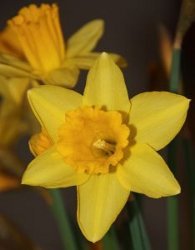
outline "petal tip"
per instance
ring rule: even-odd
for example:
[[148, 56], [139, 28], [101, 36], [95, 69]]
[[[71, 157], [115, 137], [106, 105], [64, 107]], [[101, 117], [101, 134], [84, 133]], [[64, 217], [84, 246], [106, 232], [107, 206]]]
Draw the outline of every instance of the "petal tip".
[[181, 188], [179, 184], [177, 183], [173, 189], [173, 193], [172, 191], [173, 195], [177, 195], [181, 193]]
[[21, 184], [24, 185], [32, 185], [30, 181], [28, 179], [28, 177], [27, 179], [24, 175], [21, 181]]
[[103, 32], [105, 24], [104, 20], [100, 18], [96, 19], [95, 19], [90, 22], [91, 24], [99, 26], [99, 27], [102, 31]]
[[33, 89], [29, 89], [27, 92], [27, 97], [29, 98], [31, 96], [32, 92]]
[[21, 183], [23, 185], [25, 185], [26, 184], [24, 180], [22, 178]]
[[104, 236], [105, 235], [98, 235], [96, 232], [93, 236], [91, 233], [92, 232], [86, 232], [83, 228], [80, 222], [79, 221], [78, 219], [78, 223], [81, 231], [87, 240], [93, 243], [95, 243], [102, 239]]
[[175, 178], [174, 179], [174, 183], [172, 183], [167, 191], [167, 194], [163, 196], [172, 196], [177, 195], [181, 193], [181, 188], [179, 184]]
[[112, 67], [114, 67], [115, 70], [119, 70], [118, 69], [120, 70], [116, 64], [116, 63], [111, 56], [112, 55], [108, 55], [110, 54], [104, 51], [100, 54], [100, 55], [98, 59], [96, 60], [96, 64], [99, 65], [100, 65], [105, 68], [106, 67], [108, 67], [108, 65]]
[[39, 88], [40, 89], [44, 86], [38, 86], [40, 87], [36, 87], [28, 90], [27, 93], [28, 100], [30, 100], [33, 95], [34, 97], [35, 92], [36, 94], [38, 89], [39, 92]]
[[105, 23], [103, 19], [99, 18], [97, 19], [93, 20], [101, 25], [104, 26]]
[[185, 101], [187, 108], [192, 100], [188, 98], [184, 97], [184, 101]]
[[22, 185], [37, 186], [38, 186], [38, 184], [36, 180], [36, 178], [34, 178], [34, 175], [31, 170], [32, 170], [31, 165], [29, 165], [25, 171], [24, 171], [21, 182]]
[[25, 171], [22, 177], [21, 184], [28, 185], [32, 185], [31, 177], [30, 179], [29, 176], [28, 171]]
[[107, 52], [103, 51], [100, 55], [99, 60], [102, 59], [110, 59], [111, 58]]

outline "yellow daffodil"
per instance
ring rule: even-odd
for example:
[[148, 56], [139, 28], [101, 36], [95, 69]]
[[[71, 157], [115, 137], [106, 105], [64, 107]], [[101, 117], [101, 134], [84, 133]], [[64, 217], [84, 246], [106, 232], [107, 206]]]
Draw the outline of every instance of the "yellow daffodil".
[[123, 76], [120, 70], [106, 53], [103, 53], [89, 72], [85, 89], [83, 96], [71, 90], [55, 86], [42, 86], [29, 91], [29, 101], [34, 113], [42, 126], [43, 130], [39, 135], [35, 135], [30, 142], [31, 150], [37, 157], [30, 163], [23, 176], [22, 184], [42, 186], [48, 188], [67, 187], [77, 185], [78, 207], [77, 213], [79, 226], [83, 233], [89, 241], [95, 242], [102, 238], [116, 218], [125, 204], [131, 191], [141, 193], [154, 198], [178, 194], [180, 190], [180, 186], [164, 161], [156, 151], [167, 145], [180, 130], [185, 120], [189, 104], [189, 100], [182, 96], [167, 92], [145, 92], [134, 97], [129, 101], [128, 95]]
[[[93, 64], [99, 54], [92, 51], [103, 34], [104, 28], [104, 21], [100, 19], [94, 20], [86, 24], [65, 42], [63, 36], [60, 23], [58, 7], [55, 3], [51, 5], [43, 4], [39, 7], [33, 4], [32, 4], [27, 7], [22, 8], [19, 12], [17, 16], [8, 21], [8, 26], [0, 35], [0, 51], [12, 55], [5, 57], [3, 54], [0, 58], [0, 73], [4, 75], [24, 74], [26, 76], [29, 72], [31, 77], [41, 81], [47, 84], [53, 84], [62, 85], [68, 87], [74, 87], [77, 81], [79, 74], [79, 69], [89, 69]], [[116, 54], [111, 54], [114, 60], [119, 63], [120, 66], [124, 66], [126, 63], [122, 57]], [[12, 56], [17, 57], [22, 60], [18, 60]]]

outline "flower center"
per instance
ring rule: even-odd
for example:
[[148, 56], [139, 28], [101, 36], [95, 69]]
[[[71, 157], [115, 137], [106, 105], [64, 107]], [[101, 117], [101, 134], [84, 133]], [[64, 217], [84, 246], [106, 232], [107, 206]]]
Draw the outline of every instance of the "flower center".
[[43, 4], [39, 7], [33, 4], [32, 3], [29, 7], [25, 7], [20, 10], [17, 16], [8, 21], [9, 26], [13, 29], [16, 34], [19, 41], [27, 59], [33, 68], [35, 70], [39, 73], [47, 73], [50, 71], [59, 67], [64, 59], [65, 51], [65, 47], [62, 33], [59, 18], [58, 8], [56, 4], [51, 5]]
[[65, 163], [75, 168], [79, 172], [84, 172], [90, 174], [102, 174], [107, 173], [113, 169], [123, 157], [125, 147], [128, 145], [129, 129], [126, 125], [122, 123], [122, 116], [119, 112], [113, 111], [105, 111], [97, 107], [83, 107], [66, 113], [65, 122], [59, 129], [59, 139], [57, 143], [57, 150], [63, 155]]

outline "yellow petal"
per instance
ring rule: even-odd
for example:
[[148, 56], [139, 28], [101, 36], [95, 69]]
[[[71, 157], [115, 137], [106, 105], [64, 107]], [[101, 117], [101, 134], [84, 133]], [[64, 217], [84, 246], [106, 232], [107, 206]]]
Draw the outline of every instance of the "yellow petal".
[[63, 86], [69, 88], [73, 88], [76, 84], [78, 80], [79, 74], [79, 69], [75, 65], [71, 65], [66, 67], [57, 69], [49, 72], [49, 73], [46, 79], [45, 78], [46, 84], [50, 84], [54, 85]]
[[[97, 59], [100, 54], [102, 53], [91, 52], [93, 53], [88, 53], [84, 55], [73, 57], [75, 58], [68, 59], [69, 62], [76, 64], [78, 68], [86, 70], [90, 69], [93, 65]], [[109, 53], [109, 55], [116, 64], [121, 67], [126, 67], [127, 65], [127, 63], [125, 59], [121, 56], [117, 54]]]
[[146, 92], [138, 95], [131, 99], [130, 124], [135, 131], [132, 135], [137, 142], [149, 144], [151, 146], [156, 150], [159, 150], [168, 144], [176, 135], [179, 132], [185, 121], [189, 104], [189, 100], [183, 96], [172, 93], [166, 92]]
[[124, 80], [123, 75], [118, 66], [112, 60], [107, 53], [102, 53], [88, 74], [87, 81], [84, 93], [83, 103], [86, 105], [90, 105], [105, 106], [109, 110], [117, 110], [127, 112], [129, 112], [130, 107], [130, 103], [128, 98], [128, 94]]
[[8, 100], [8, 102], [11, 102], [12, 99], [11, 94], [7, 85], [7, 78], [4, 77], [0, 75], [0, 95], [2, 100], [1, 103], [1, 107], [2, 105], [2, 101], [4, 101], [4, 102]]
[[22, 77], [23, 78], [17, 78], [14, 77], [7, 79], [7, 86], [11, 95], [12, 99], [15, 103], [15, 104], [19, 105], [23, 103], [24, 102], [24, 98], [26, 98], [26, 93], [28, 86], [29, 88], [30, 82], [30, 80], [31, 79]]
[[88, 179], [88, 175], [84, 174], [77, 174], [73, 168], [65, 164], [65, 163], [62, 156], [53, 148], [55, 147], [51, 147], [51, 148], [40, 155], [33, 160], [29, 165], [24, 173], [22, 180], [22, 184], [25, 184], [33, 186], [40, 186], [48, 188], [51, 188], [66, 187], [78, 185], [83, 183]]
[[109, 53], [109, 55], [112, 59], [118, 66], [122, 68], [127, 67], [127, 62], [125, 58], [118, 54], [114, 53]]
[[28, 72], [32, 70], [30, 65], [26, 62], [21, 60], [22, 59], [18, 59], [18, 58], [11, 55], [5, 54], [0, 54], [0, 63], [2, 64], [9, 65], [18, 69], [20, 69]]
[[67, 63], [75, 64], [78, 68], [86, 70], [90, 69], [94, 64], [100, 54], [101, 53], [86, 53], [85, 55], [81, 55], [68, 59], [67, 58]]
[[0, 73], [2, 76], [9, 77], [27, 77], [31, 78], [33, 77], [31, 73], [31, 67], [25, 62], [13, 56], [5, 54], [0, 54]]
[[23, 70], [15, 67], [13, 66], [2, 64], [0, 62], [0, 73], [2, 76], [9, 77], [30, 77], [28, 78], [32, 77], [32, 73], [31, 75], [30, 73]]
[[83, 55], [88, 52], [90, 52], [94, 48], [101, 37], [103, 33], [104, 29], [104, 21], [100, 19], [96, 19], [98, 20], [94, 20], [86, 24], [80, 29], [72, 36], [68, 39], [67, 44], [67, 57], [70, 58], [79, 55]]
[[88, 181], [78, 187], [78, 209], [77, 214], [78, 218], [78, 222], [81, 230], [85, 236], [89, 241], [95, 242], [101, 239], [108, 230], [124, 206], [127, 200], [129, 195], [129, 191], [125, 190], [120, 184], [115, 174], [103, 174], [101, 175], [92, 175]]
[[74, 91], [60, 87], [54, 86], [45, 85], [45, 86], [38, 87], [28, 91], [28, 96], [31, 107], [36, 117], [39, 121], [42, 127], [45, 128], [52, 140], [56, 141], [59, 127], [65, 120], [65, 112], [76, 108], [81, 105], [82, 97], [81, 95]]
[[153, 198], [156, 198], [178, 194], [180, 191], [180, 187], [178, 183], [171, 172], [166, 164], [159, 154], [157, 153], [151, 148], [147, 145], [143, 144], [137, 144], [130, 149], [130, 154], [129, 158], [125, 161], [123, 165], [118, 166], [117, 173], [119, 180], [123, 186], [132, 191], [145, 194], [146, 195]]

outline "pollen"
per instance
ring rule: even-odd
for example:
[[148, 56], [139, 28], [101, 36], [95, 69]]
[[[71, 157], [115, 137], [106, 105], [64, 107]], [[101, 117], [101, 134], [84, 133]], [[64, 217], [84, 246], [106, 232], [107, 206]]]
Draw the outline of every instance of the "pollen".
[[53, 145], [53, 143], [45, 129], [41, 129], [43, 130], [41, 132], [36, 134], [32, 136], [29, 142], [29, 146], [31, 151], [34, 156], [37, 156], [41, 154], [46, 150]]
[[59, 12], [58, 8], [56, 4], [51, 5], [43, 4], [39, 7], [33, 4], [32, 3], [29, 7], [25, 7], [20, 10], [17, 16], [8, 21], [8, 24], [13, 31], [15, 32], [23, 50], [27, 60], [28, 60], [35, 72], [42, 74], [47, 74], [48, 72], [57, 68], [61, 65], [64, 59], [65, 53], [65, 46], [63, 36], [61, 29], [59, 17]]
[[116, 111], [106, 111], [97, 107], [83, 107], [66, 113], [64, 124], [59, 128], [59, 139], [57, 143], [57, 149], [64, 159], [65, 163], [75, 168], [77, 172], [91, 174], [106, 174], [116, 168], [118, 163], [123, 158], [125, 149], [128, 144], [128, 139], [130, 131], [127, 125], [123, 124], [121, 113]]

